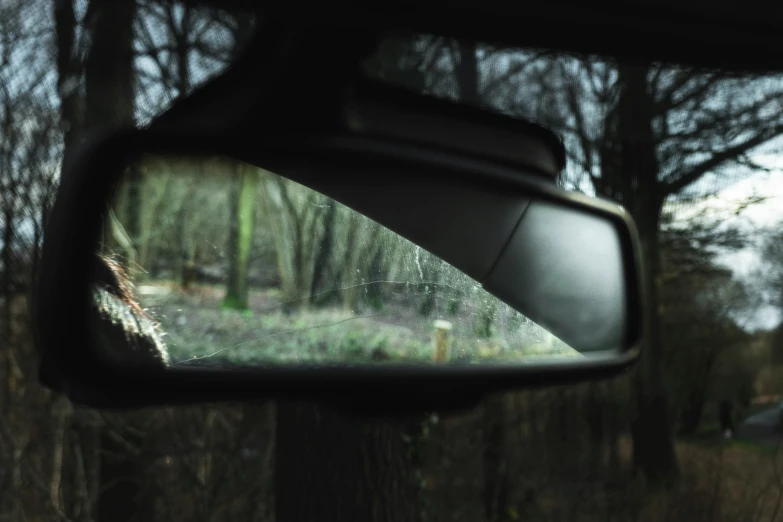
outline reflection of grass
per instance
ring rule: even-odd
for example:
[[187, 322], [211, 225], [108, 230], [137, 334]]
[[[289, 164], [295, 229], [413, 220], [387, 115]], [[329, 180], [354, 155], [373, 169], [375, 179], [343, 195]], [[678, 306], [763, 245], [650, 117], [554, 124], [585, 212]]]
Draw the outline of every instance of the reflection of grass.
[[[219, 321], [213, 318], [204, 330], [201, 326], [210, 320], [202, 313], [197, 313], [198, 326], [179, 328], [175, 324], [168, 327], [168, 341], [173, 361], [208, 356], [220, 350], [213, 356], [239, 363], [267, 361], [357, 361], [371, 359], [418, 359], [424, 357], [428, 344], [426, 339], [422, 339], [403, 329], [373, 321], [372, 317], [358, 316], [331, 310], [313, 312], [289, 317], [281, 313], [258, 315], [248, 312], [222, 314]], [[198, 335], [199, 330], [207, 335]]]
[[[369, 307], [355, 315], [338, 307], [313, 309], [286, 313], [275, 291], [253, 291], [249, 298], [250, 308], [241, 312], [222, 306], [223, 288], [197, 287], [186, 293], [171, 285], [157, 283], [142, 289], [142, 303], [161, 321], [172, 360], [176, 362], [197, 359], [239, 364], [281, 362], [431, 361], [433, 356], [434, 317], [423, 318], [403, 304], [386, 302], [382, 307]], [[538, 359], [543, 355], [574, 355], [573, 350], [558, 342], [548, 342], [514, 332], [485, 339], [477, 338], [469, 321], [461, 321], [459, 317], [448, 317], [454, 323], [450, 342], [452, 362], [472, 363], [490, 360], [499, 362]]]

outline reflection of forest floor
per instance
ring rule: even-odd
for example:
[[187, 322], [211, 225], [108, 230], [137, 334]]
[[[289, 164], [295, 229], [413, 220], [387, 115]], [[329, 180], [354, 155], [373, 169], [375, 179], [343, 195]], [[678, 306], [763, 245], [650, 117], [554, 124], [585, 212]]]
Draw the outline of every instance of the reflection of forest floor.
[[173, 361], [198, 360], [206, 362], [234, 363], [291, 362], [432, 361], [434, 352], [435, 319], [445, 319], [453, 326], [449, 334], [450, 361], [469, 363], [489, 361], [541, 360], [541, 356], [561, 357], [579, 355], [561, 342], [545, 338], [535, 339], [498, 326], [490, 337], [478, 337], [474, 331], [475, 313], [468, 304], [450, 314], [436, 313], [425, 316], [418, 313], [415, 305], [396, 299], [386, 299], [381, 307], [366, 306], [354, 313], [339, 306], [302, 309], [282, 303], [276, 289], [251, 290], [249, 297], [249, 309], [245, 311], [226, 310], [222, 307], [223, 287], [200, 285], [185, 292], [175, 285], [162, 282], [137, 287], [142, 303], [161, 323]]

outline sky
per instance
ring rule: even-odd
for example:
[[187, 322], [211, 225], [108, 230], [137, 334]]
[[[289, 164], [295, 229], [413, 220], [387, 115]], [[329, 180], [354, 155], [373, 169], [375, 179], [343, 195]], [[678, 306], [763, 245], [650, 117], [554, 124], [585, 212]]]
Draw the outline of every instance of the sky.
[[[716, 195], [677, 213], [678, 218], [686, 218], [704, 209], [711, 211], [722, 218], [725, 225], [736, 226], [747, 234], [749, 246], [738, 251], [722, 255], [717, 259], [720, 263], [732, 269], [738, 279], [752, 283], [754, 271], [763, 269], [760, 256], [760, 244], [764, 237], [765, 232], [783, 226], [783, 155], [773, 154], [760, 154], [753, 157], [757, 163], [774, 170], [770, 172], [759, 172], [752, 174], [724, 189]], [[764, 306], [752, 312], [748, 320], [748, 328], [753, 329], [766, 329], [773, 328], [783, 319], [783, 315], [775, 308], [770, 306]], [[749, 206], [737, 214], [734, 213], [743, 201], [756, 196], [763, 196], [764, 200]]]

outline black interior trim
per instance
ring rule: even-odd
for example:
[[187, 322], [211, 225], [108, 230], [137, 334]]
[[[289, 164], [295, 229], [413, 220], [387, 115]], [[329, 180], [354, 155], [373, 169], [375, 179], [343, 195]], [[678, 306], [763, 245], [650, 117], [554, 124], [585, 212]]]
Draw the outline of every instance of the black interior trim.
[[297, 27], [329, 26], [337, 30], [364, 30], [375, 31], [406, 30], [521, 47], [539, 47], [570, 52], [595, 54], [633, 61], [660, 62], [708, 68], [720, 68], [752, 72], [783, 71], [783, 42], [779, 37], [783, 24], [783, 5], [757, 0], [728, 0], [719, 3], [702, 0], [677, 1], [673, 0], [552, 0], [545, 2], [505, 2], [498, 0], [442, 0], [425, 3], [384, 3], [367, 6], [344, 2], [315, 5], [305, 10], [281, 4], [269, 4], [260, 0], [184, 0], [196, 4], [261, 13], [268, 20]]

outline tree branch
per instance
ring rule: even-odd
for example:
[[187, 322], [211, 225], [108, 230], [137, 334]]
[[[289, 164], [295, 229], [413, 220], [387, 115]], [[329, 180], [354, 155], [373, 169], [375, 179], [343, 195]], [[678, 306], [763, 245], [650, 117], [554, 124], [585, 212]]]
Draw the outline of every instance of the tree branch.
[[738, 144], [727, 148], [719, 152], [714, 152], [710, 158], [698, 164], [693, 166], [682, 174], [678, 179], [665, 183], [661, 184], [662, 195], [667, 196], [678, 192], [697, 180], [703, 175], [711, 171], [725, 163], [742, 155], [754, 148], [761, 145], [775, 137], [783, 133], [783, 124], [779, 124]]
[[[717, 74], [709, 75], [704, 83], [693, 91], [679, 100], [675, 101], [674, 98], [678, 91], [684, 88], [698, 76], [694, 75], [692, 71], [686, 70], [674, 72], [673, 78], [671, 84], [662, 89], [655, 89], [661, 93], [654, 105], [656, 115], [664, 114], [678, 105], [680, 105], [689, 99], [693, 99], [697, 97], [696, 91], [706, 91], [715, 84], [714, 83], [718, 78]], [[659, 74], [656, 81], [660, 82], [660, 76]]]
[[501, 75], [487, 82], [481, 93], [482, 98], [486, 100], [491, 98], [495, 90], [503, 86], [515, 77], [521, 74], [530, 66], [535, 63], [540, 59], [547, 55], [552, 54], [552, 51], [541, 51], [528, 58], [521, 62], [518, 62]]
[[564, 66], [561, 62], [559, 67], [564, 80], [567, 101], [575, 120], [575, 131], [582, 150], [583, 162], [586, 172], [592, 176], [594, 172], [592, 158], [593, 145], [587, 135], [586, 122], [579, 103], [578, 94], [574, 85], [573, 78], [569, 78]]

